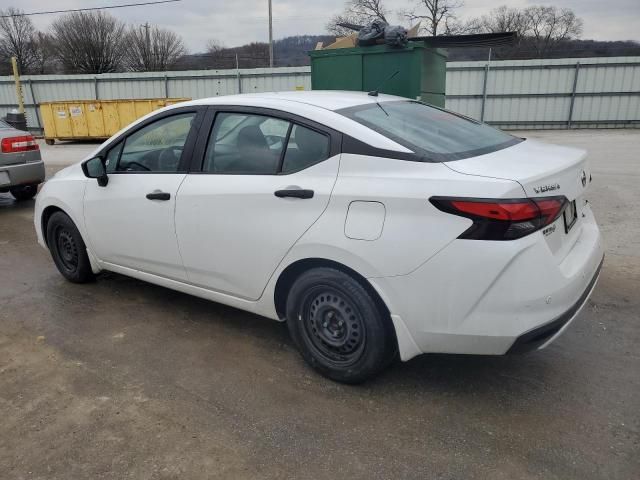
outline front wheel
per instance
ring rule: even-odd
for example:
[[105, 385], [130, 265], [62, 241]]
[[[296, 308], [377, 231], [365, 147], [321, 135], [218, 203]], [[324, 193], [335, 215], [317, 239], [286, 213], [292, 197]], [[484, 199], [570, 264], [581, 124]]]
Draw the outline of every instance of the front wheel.
[[287, 322], [290, 333], [305, 360], [324, 376], [343, 383], [359, 383], [373, 377], [388, 365], [395, 355], [397, 348], [393, 327], [388, 314], [376, 301], [370, 292], [351, 276], [339, 270], [324, 267], [310, 270], [304, 273], [294, 282], [287, 299]]
[[24, 185], [10, 188], [10, 192], [14, 198], [18, 201], [24, 201], [32, 199], [36, 195], [37, 191], [37, 185]]
[[56, 212], [50, 218], [47, 224], [47, 241], [53, 260], [61, 274], [68, 280], [75, 283], [85, 283], [94, 279], [94, 275], [92, 271], [85, 244], [77, 228], [71, 219], [64, 212]]

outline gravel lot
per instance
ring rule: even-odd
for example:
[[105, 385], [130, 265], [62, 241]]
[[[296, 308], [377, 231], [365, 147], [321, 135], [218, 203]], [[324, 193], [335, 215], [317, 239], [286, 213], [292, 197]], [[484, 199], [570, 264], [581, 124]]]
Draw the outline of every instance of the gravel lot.
[[[393, 367], [376, 380], [355, 388], [332, 383], [308, 369], [290, 343], [285, 326], [240, 311], [113, 274], [102, 275], [95, 284], [78, 286], [63, 281], [46, 251], [37, 246], [33, 226], [33, 201], [16, 205], [8, 194], [0, 194], [0, 419], [0, 479], [168, 479], [172, 478], [423, 479], [640, 479], [640, 158], [640, 131], [618, 131], [527, 132], [522, 135], [589, 149], [594, 170], [591, 200], [605, 238], [607, 255], [601, 279], [589, 304], [569, 330], [546, 351], [512, 357], [427, 355]], [[49, 174], [93, 151], [97, 144], [42, 145]]]

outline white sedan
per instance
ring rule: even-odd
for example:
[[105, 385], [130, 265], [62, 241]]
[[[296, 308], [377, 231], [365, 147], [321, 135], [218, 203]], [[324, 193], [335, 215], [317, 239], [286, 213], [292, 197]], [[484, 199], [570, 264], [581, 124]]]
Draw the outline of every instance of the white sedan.
[[516, 137], [457, 114], [398, 97], [352, 92], [315, 91], [224, 96], [178, 104], [150, 114], [109, 139], [87, 159], [57, 173], [37, 195], [35, 225], [40, 244], [49, 250], [58, 269], [70, 282], [86, 282], [105, 269], [286, 322], [304, 359], [321, 373], [337, 381], [355, 383], [374, 376], [398, 356], [403, 360], [431, 352], [497, 355], [541, 348], [557, 337], [576, 316], [594, 288], [604, 256], [600, 233], [585, 195], [592, 178], [584, 151]]

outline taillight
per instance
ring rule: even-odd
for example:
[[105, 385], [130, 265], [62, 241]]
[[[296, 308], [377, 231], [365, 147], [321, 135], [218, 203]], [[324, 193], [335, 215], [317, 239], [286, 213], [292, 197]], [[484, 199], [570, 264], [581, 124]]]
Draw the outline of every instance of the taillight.
[[39, 150], [39, 147], [33, 136], [29, 135], [22, 136], [8, 137], [2, 139], [0, 143], [0, 148], [2, 153], [15, 153], [28, 151]]
[[564, 196], [555, 196], [553, 197], [543, 197], [519, 199], [482, 199], [470, 198], [436, 197], [430, 198], [431, 203], [442, 211], [471, 219], [474, 223], [457, 238], [463, 239], [490, 240], [512, 240], [528, 235], [554, 222], [560, 215], [568, 202]]

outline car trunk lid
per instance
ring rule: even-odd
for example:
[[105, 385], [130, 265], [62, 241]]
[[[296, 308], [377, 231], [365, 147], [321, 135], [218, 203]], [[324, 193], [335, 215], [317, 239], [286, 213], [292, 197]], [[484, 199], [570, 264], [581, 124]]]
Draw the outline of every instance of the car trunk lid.
[[465, 174], [497, 178], [517, 181], [523, 187], [525, 194], [529, 197], [536, 197], [564, 195], [569, 200], [574, 200], [581, 196], [588, 185], [590, 180], [590, 172], [586, 159], [586, 151], [574, 148], [547, 144], [533, 140], [526, 140], [511, 147], [487, 154], [466, 159], [447, 162], [447, 166], [455, 171]]
[[576, 148], [552, 145], [534, 140], [526, 140], [511, 147], [480, 156], [446, 163], [448, 167], [462, 174], [513, 180], [521, 185], [527, 197], [540, 197], [563, 196], [567, 198], [568, 202], [562, 214], [553, 224], [543, 229], [543, 233], [551, 250], [559, 261], [563, 259], [578, 239], [581, 231], [581, 217], [586, 204], [585, 194], [591, 180], [591, 173], [586, 157], [586, 152]]
[[[41, 155], [39, 149], [31, 149], [27, 150], [17, 149], [20, 151], [5, 151], [4, 145], [0, 152], [0, 167], [4, 167], [23, 164], [41, 160]], [[0, 128], [0, 142], [7, 141], [14, 139], [19, 147], [23, 147], [26, 142], [32, 142], [33, 138], [29, 133], [11, 128]]]

